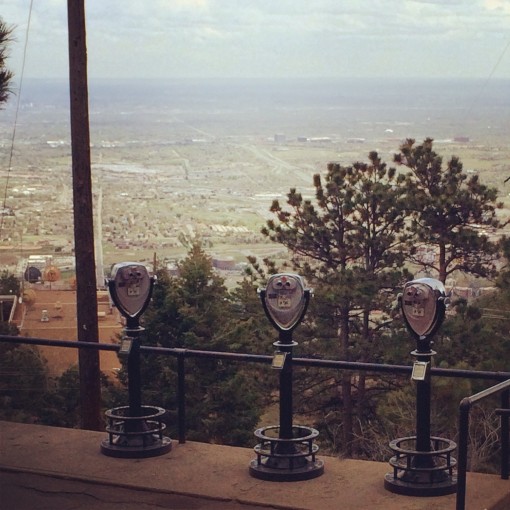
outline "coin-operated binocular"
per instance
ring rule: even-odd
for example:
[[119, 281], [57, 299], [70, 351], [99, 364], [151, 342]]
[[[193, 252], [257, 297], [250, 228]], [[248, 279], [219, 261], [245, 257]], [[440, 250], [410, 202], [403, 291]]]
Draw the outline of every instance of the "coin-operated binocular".
[[273, 325], [278, 331], [285, 332], [290, 332], [300, 323], [303, 318], [308, 306], [310, 298], [310, 289], [305, 289], [302, 277], [292, 274], [278, 274], [272, 276], [269, 280], [266, 289], [261, 289], [259, 292], [265, 312]]
[[287, 481], [311, 479], [321, 475], [324, 469], [323, 461], [315, 458], [319, 447], [312, 442], [318, 435], [318, 431], [309, 427], [293, 425], [292, 364], [292, 349], [298, 344], [292, 340], [292, 332], [302, 320], [308, 307], [311, 293], [305, 286], [302, 278], [294, 274], [277, 274], [270, 277], [265, 289], [260, 289], [259, 293], [265, 313], [272, 324], [279, 333], [279, 340], [273, 344], [277, 349], [273, 357], [272, 368], [279, 370], [280, 410], [280, 425], [257, 429], [254, 434], [261, 442], [254, 448], [258, 458], [251, 461], [249, 470], [251, 475], [257, 478], [272, 481]]
[[109, 410], [105, 413], [108, 419], [107, 431], [110, 436], [101, 443], [101, 450], [105, 455], [117, 457], [134, 458], [155, 456], [168, 452], [171, 448], [171, 440], [163, 435], [163, 431], [166, 427], [162, 420], [165, 410], [155, 406], [141, 406], [140, 350], [139, 334], [145, 329], [140, 326], [140, 317], [148, 307], [156, 279], [155, 276], [150, 276], [145, 266], [139, 263], [125, 262], [116, 264], [113, 268], [111, 278], [107, 280], [108, 287], [112, 301], [126, 321], [126, 325], [118, 354], [122, 358], [127, 359], [129, 405]]
[[417, 349], [411, 353], [416, 359], [413, 365], [412, 380], [423, 380], [427, 377], [432, 357], [437, 353], [431, 349], [432, 338], [443, 322], [446, 310], [447, 298], [444, 286], [440, 281], [430, 278], [423, 278], [406, 283], [402, 294], [399, 298], [402, 312], [406, 326], [417, 342]]
[[446, 292], [444, 286], [440, 281], [430, 278], [422, 278], [406, 283], [402, 294], [399, 298], [404, 319], [408, 329], [413, 335], [418, 343], [417, 348], [419, 352], [430, 352], [430, 341], [443, 322], [445, 315], [447, 300]]
[[112, 270], [112, 276], [108, 281], [108, 286], [111, 297], [115, 305], [128, 322], [131, 327], [136, 321], [136, 327], [139, 327], [139, 319], [149, 304], [155, 280], [154, 276], [149, 276], [147, 269], [144, 265], [136, 263], [124, 262], [115, 265]]
[[113, 302], [126, 321], [125, 335], [121, 342], [121, 347], [119, 351], [119, 355], [126, 356], [130, 354], [134, 340], [137, 340], [139, 335], [143, 330], [140, 326], [140, 317], [148, 306], [151, 298], [154, 284], [156, 280], [155, 276], [150, 277], [147, 269], [144, 265], [137, 263], [125, 262], [116, 264], [112, 270], [112, 277], [107, 282], [110, 295]]
[[430, 418], [431, 388], [430, 372], [433, 356], [437, 353], [431, 349], [432, 339], [444, 320], [448, 298], [443, 283], [431, 278], [422, 278], [406, 283], [399, 300], [405, 324], [416, 342], [416, 349], [410, 353], [415, 358], [411, 378], [416, 384], [416, 435], [391, 441], [390, 446], [396, 455], [389, 460], [394, 473], [387, 473], [385, 479], [385, 489], [395, 493], [418, 496], [439, 496], [456, 492], [457, 482], [452, 473], [457, 461], [451, 456], [456, 447], [455, 443], [447, 439], [431, 436]]

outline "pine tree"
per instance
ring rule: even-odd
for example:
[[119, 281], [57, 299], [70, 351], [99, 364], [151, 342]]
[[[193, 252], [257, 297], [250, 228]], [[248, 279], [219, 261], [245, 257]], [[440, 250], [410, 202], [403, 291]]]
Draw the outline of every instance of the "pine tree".
[[33, 422], [37, 420], [37, 415], [41, 408], [47, 386], [48, 376], [46, 364], [36, 347], [0, 343], [0, 419], [23, 422]]
[[0, 295], [8, 295], [19, 296], [21, 287], [19, 279], [13, 274], [6, 270], [3, 270], [0, 274]]
[[[404, 185], [407, 189], [408, 210], [412, 219], [413, 245], [411, 260], [444, 283], [451, 274], [457, 271], [482, 277], [495, 276], [495, 259], [498, 249], [497, 243], [490, 241], [489, 233], [500, 227], [495, 211], [503, 205], [497, 202], [497, 189], [482, 185], [477, 174], [469, 176], [463, 171], [463, 166], [459, 158], [453, 156], [444, 167], [442, 158], [433, 150], [433, 140], [429, 138], [420, 145], [416, 145], [414, 139], [408, 139], [400, 148], [400, 153], [395, 155], [395, 162], [411, 170], [406, 174]], [[422, 257], [417, 249], [420, 245], [426, 249], [435, 248], [435, 257]]]
[[12, 30], [0, 17], [0, 106], [8, 100], [9, 95], [11, 92], [10, 86], [13, 76], [12, 72], [7, 69], [6, 66], [7, 50], [8, 44], [11, 40]]
[[[334, 163], [329, 164], [324, 180], [319, 174], [314, 177], [315, 201], [306, 199], [294, 189], [290, 189], [286, 206], [274, 201], [270, 209], [278, 219], [268, 221], [264, 234], [287, 247], [291, 253], [293, 266], [313, 284], [315, 297], [311, 310], [319, 330], [325, 327], [338, 339], [338, 351], [342, 360], [376, 358], [377, 346], [374, 340], [376, 330], [381, 336], [383, 327], [391, 323], [391, 310], [394, 297], [392, 291], [403, 283], [404, 254], [402, 249], [405, 238], [405, 223], [401, 189], [398, 184], [395, 168], [387, 168], [376, 152], [370, 152], [368, 163], [359, 163], [346, 167]], [[353, 375], [344, 372], [341, 382], [343, 447], [347, 454], [351, 453], [354, 436], [354, 423], [355, 403], [352, 391]], [[357, 396], [358, 402], [364, 398], [364, 379], [362, 376]]]
[[[223, 351], [238, 350], [245, 340], [239, 336], [245, 332], [236, 322], [235, 307], [221, 277], [213, 272], [212, 261], [199, 244], [195, 243], [190, 247], [188, 255], [178, 266], [178, 276], [171, 276], [163, 270], [158, 275], [158, 282], [154, 290], [152, 304], [145, 315], [143, 344], [211, 351]], [[186, 359], [186, 415], [188, 438], [196, 440], [246, 445], [251, 439], [261, 411], [259, 395], [257, 390], [241, 365], [213, 359], [192, 359]], [[144, 400], [169, 409], [170, 418], [169, 422], [170, 430], [176, 425], [176, 389], [177, 377], [175, 360], [160, 355], [146, 358], [142, 378], [142, 385], [145, 391]]]

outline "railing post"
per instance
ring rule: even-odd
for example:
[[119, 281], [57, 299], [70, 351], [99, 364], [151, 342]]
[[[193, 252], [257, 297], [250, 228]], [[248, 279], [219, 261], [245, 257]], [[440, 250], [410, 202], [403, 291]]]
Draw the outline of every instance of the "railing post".
[[178, 411], [178, 439], [180, 444], [184, 444], [186, 441], [186, 419], [185, 412], [186, 414], [185, 397], [185, 350], [183, 349], [178, 351], [177, 361], [178, 363], [178, 382], [177, 389]]
[[501, 478], [507, 480], [509, 479], [509, 475], [510, 437], [509, 423], [510, 417], [510, 389], [506, 388], [501, 394], [501, 406], [502, 408], [501, 419]]
[[458, 451], [457, 487], [456, 510], [465, 510], [466, 488], [467, 463], [468, 457], [469, 418], [469, 414], [471, 405], [469, 399], [465, 398], [461, 402], [459, 410], [459, 428]]

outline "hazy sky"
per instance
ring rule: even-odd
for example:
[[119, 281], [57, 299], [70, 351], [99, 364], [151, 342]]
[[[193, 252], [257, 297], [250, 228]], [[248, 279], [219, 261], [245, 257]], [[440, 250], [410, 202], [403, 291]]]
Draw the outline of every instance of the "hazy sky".
[[[184, 77], [299, 77], [303, 76], [324, 77], [449, 77], [510, 78], [510, 0], [86, 0], [89, 77], [138, 77], [161, 78]], [[68, 72], [67, 51], [67, 0], [33, 0], [25, 73], [26, 77], [66, 77]], [[8, 65], [19, 77], [31, 0], [0, 0], [0, 17], [16, 28]]]

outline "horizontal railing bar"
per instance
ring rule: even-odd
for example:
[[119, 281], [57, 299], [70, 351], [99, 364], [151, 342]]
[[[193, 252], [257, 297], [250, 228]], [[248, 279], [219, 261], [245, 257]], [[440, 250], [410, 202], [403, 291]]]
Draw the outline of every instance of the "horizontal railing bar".
[[[342, 361], [338, 360], [328, 360], [313, 358], [303, 358], [295, 357], [292, 362], [297, 366], [371, 372], [411, 374], [413, 366]], [[177, 357], [212, 358], [226, 360], [251, 362], [268, 364], [272, 362], [274, 356], [228, 352], [147, 346], [141, 345], [140, 351]], [[116, 351], [120, 350], [120, 345], [94, 342], [84, 342], [1, 335], [0, 342], [14, 343], [72, 348], [89, 348], [110, 351]], [[431, 368], [431, 375], [445, 377], [505, 381], [510, 379], [510, 372], [504, 372], [482, 371], [459, 369]]]
[[62, 340], [36, 338], [30, 337], [24, 337], [0, 335], [0, 342], [11, 343], [16, 343], [32, 345], [48, 346], [70, 348], [85, 348], [109, 351], [117, 351], [120, 349], [120, 345], [100, 343], [101, 342], [90, 342]]
[[242, 361], [264, 363], [271, 363], [274, 356], [231, 352], [199, 350], [179, 348], [171, 348], [148, 346], [141, 345], [140, 350], [144, 352], [190, 358], [211, 358], [227, 360]]

